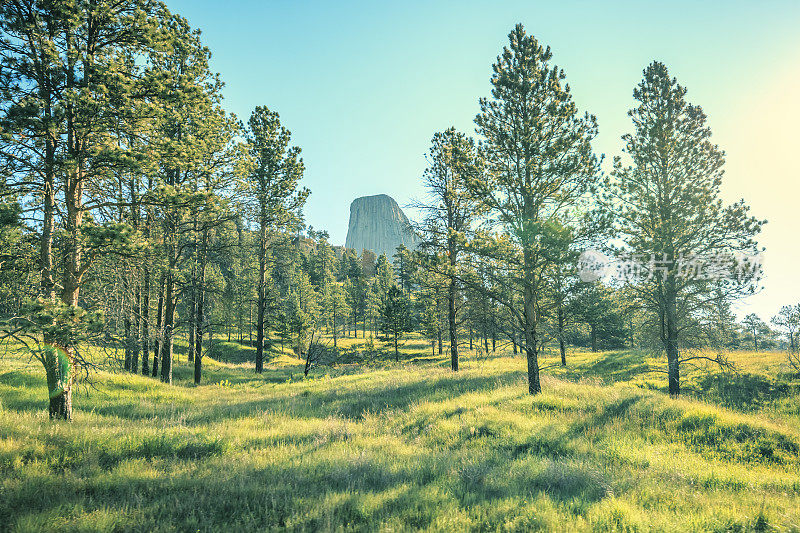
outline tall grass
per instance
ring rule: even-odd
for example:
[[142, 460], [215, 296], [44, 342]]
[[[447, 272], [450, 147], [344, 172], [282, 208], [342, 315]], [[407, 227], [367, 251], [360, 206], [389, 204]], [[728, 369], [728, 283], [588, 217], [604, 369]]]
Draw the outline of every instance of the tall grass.
[[[405, 363], [322, 369], [303, 380], [299, 360], [275, 353], [264, 376], [256, 376], [239, 345], [220, 346], [219, 362], [207, 359], [203, 386], [190, 385], [191, 369], [183, 362], [176, 366], [176, 385], [166, 386], [149, 378], [114, 372], [100, 372], [94, 389], [75, 397], [75, 421], [70, 425], [46, 420], [44, 380], [39, 368], [19, 356], [7, 353], [0, 360], [0, 529], [19, 531], [92, 530], [112, 531], [358, 530], [645, 531], [725, 531], [800, 530], [800, 420], [796, 385], [775, 379], [772, 354], [739, 354], [744, 372], [719, 378], [709, 368], [687, 372], [685, 398], [671, 401], [660, 388], [664, 377], [645, 371], [660, 362], [635, 351], [571, 354], [567, 368], [552, 368], [536, 398], [526, 394], [523, 358], [510, 356], [466, 357], [458, 374], [447, 371], [445, 359], [430, 361], [430, 346], [423, 341], [405, 346]], [[726, 382], [751, 384], [726, 392]]]

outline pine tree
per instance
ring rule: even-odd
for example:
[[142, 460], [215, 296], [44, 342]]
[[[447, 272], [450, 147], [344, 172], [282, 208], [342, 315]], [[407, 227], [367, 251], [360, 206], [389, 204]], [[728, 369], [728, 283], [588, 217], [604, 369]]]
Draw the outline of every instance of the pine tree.
[[[711, 141], [711, 132], [702, 108], [685, 101], [686, 89], [670, 76], [664, 63], [653, 62], [644, 71], [642, 80], [632, 94], [639, 104], [629, 112], [636, 132], [623, 136], [626, 156], [631, 162], [625, 166], [621, 158], [616, 158], [607, 204], [616, 217], [617, 232], [624, 241], [626, 254], [649, 261], [658, 261], [658, 270], [650, 267], [651, 279], [630, 285], [638, 300], [655, 316], [654, 324], [666, 353], [669, 392], [673, 397], [680, 394], [680, 364], [698, 355], [681, 356], [681, 345], [688, 342], [685, 330], [693, 319], [692, 312], [717, 298], [732, 298], [752, 292], [755, 288], [748, 279], [736, 275], [735, 253], [755, 254], [758, 250], [755, 238], [763, 223], [748, 215], [748, 208], [743, 201], [724, 207], [720, 195], [725, 154]], [[717, 264], [724, 282], [678, 275], [682, 260], [727, 260]]]
[[428, 203], [420, 203], [417, 207], [423, 211], [425, 218], [422, 226], [425, 238], [420, 247], [423, 253], [441, 255], [447, 260], [443, 262], [426, 262], [425, 265], [440, 265], [447, 280], [447, 315], [452, 371], [458, 371], [458, 351], [457, 303], [460, 287], [459, 281], [460, 271], [459, 256], [463, 250], [478, 209], [478, 202], [470, 196], [467, 187], [468, 181], [479, 181], [482, 171], [482, 163], [473, 140], [451, 128], [433, 136], [428, 157], [429, 166], [425, 171], [423, 179], [430, 199]]
[[[152, 65], [143, 60], [167, 38], [162, 30], [170, 15], [162, 4], [148, 0], [79, 2], [74, 0], [59, 2], [8, 1], [0, 4], [0, 102], [0, 125], [4, 133], [0, 148], [3, 166], [19, 193], [41, 196], [42, 231], [40, 241], [40, 302], [27, 307], [30, 312], [43, 306], [54, 321], [69, 316], [69, 320], [91, 320], [92, 315], [77, 307], [88, 271], [101, 252], [129, 252], [132, 234], [129, 225], [104, 218], [103, 208], [113, 208], [119, 200], [108, 194], [120, 173], [134, 172], [148, 163], [140, 147], [129, 142], [130, 137], [148, 129], [153, 105], [147, 96], [154, 81]], [[49, 379], [51, 418], [71, 420], [72, 413], [71, 393], [80, 359], [76, 344], [93, 325], [76, 323], [71, 331], [59, 337], [51, 327], [40, 324], [45, 346], [56, 347], [36, 351]], [[53, 257], [54, 234], [57, 221], [64, 231], [61, 241], [63, 262], [56, 266]]]
[[255, 109], [249, 120], [249, 142], [251, 162], [248, 168], [244, 191], [247, 197], [249, 211], [259, 226], [258, 245], [259, 264], [256, 333], [256, 372], [260, 374], [263, 370], [265, 336], [267, 331], [267, 311], [268, 293], [267, 276], [270, 245], [276, 234], [288, 230], [297, 219], [309, 193], [307, 189], [297, 187], [304, 170], [299, 147], [290, 147], [291, 133], [281, 125], [278, 114], [261, 105]]
[[772, 318], [772, 323], [785, 331], [789, 340], [789, 348], [791, 353], [797, 352], [796, 335], [797, 331], [800, 330], [800, 304], [792, 306], [783, 306], [777, 315]]
[[754, 350], [759, 351], [759, 339], [767, 327], [765, 323], [754, 313], [750, 313], [742, 319], [742, 324], [751, 336], [752, 338]]
[[491, 235], [474, 243], [473, 251], [499, 259], [514, 267], [507, 270], [514, 273], [510, 281], [522, 295], [522, 308], [513, 307], [509, 301], [501, 302], [513, 313], [521, 335], [521, 343], [526, 354], [530, 395], [541, 392], [538, 355], [542, 343], [541, 330], [544, 283], [549, 262], [543, 252], [541, 237], [548, 221], [574, 205], [597, 180], [598, 163], [590, 144], [597, 132], [596, 119], [589, 115], [580, 116], [562, 70], [551, 64], [552, 54], [533, 37], [527, 35], [520, 23], [509, 35], [509, 44], [493, 66], [492, 99], [480, 99], [481, 111], [475, 119], [478, 133], [484, 137], [485, 174], [467, 182], [470, 193], [488, 212], [489, 220], [497, 222], [503, 233], [499, 241]]
[[218, 75], [211, 71], [208, 64], [211, 52], [201, 43], [198, 31], [192, 31], [186, 20], [176, 16], [169, 20], [169, 54], [154, 53], [151, 60], [160, 74], [160, 84], [155, 88], [159, 104], [156, 136], [153, 142], [158, 145], [159, 181], [149, 195], [149, 200], [159, 204], [161, 215], [163, 273], [164, 277], [162, 318], [159, 332], [161, 339], [159, 349], [161, 382], [172, 383], [173, 358], [176, 317], [180, 296], [190, 288], [197, 292], [196, 281], [191, 279], [188, 287], [184, 285], [183, 267], [186, 261], [193, 258], [183, 250], [196, 248], [196, 235], [199, 230], [196, 215], [206, 209], [214, 209], [214, 194], [198, 187], [199, 180], [208, 175], [210, 162], [228, 143], [231, 134], [221, 141], [218, 132], [231, 130], [230, 120], [220, 108], [222, 84]]
[[380, 330], [382, 334], [382, 340], [392, 344], [395, 353], [395, 357], [399, 362], [399, 342], [406, 333], [413, 331], [413, 322], [410, 315], [411, 309], [409, 300], [397, 286], [393, 285], [388, 291], [381, 310], [381, 321]]

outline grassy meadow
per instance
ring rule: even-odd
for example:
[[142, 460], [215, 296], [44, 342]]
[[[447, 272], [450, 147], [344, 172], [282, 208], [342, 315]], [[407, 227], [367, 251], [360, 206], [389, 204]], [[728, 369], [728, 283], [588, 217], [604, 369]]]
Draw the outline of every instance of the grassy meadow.
[[661, 362], [634, 350], [569, 353], [567, 368], [559, 368], [555, 352], [546, 356], [542, 395], [528, 396], [523, 357], [505, 352], [483, 356], [466, 353], [459, 374], [449, 372], [445, 356], [431, 357], [430, 344], [413, 340], [404, 346], [403, 361], [315, 369], [305, 380], [299, 360], [274, 352], [262, 376], [253, 373], [251, 348], [232, 343], [216, 344], [215, 359], [205, 358], [203, 385], [194, 387], [184, 354], [177, 362], [173, 387], [144, 377], [104, 370], [75, 397], [74, 423], [54, 423], [47, 420], [45, 377], [39, 363], [10, 350], [0, 356], [0, 531], [240, 531], [244, 530], [373, 531], [431, 530], [436, 531], [800, 531], [800, 400], [797, 379], [784, 375], [784, 353], [732, 353], [740, 372], [721, 376], [707, 368], [685, 369], [683, 398], [673, 401], [664, 392], [665, 376], [648, 370]]

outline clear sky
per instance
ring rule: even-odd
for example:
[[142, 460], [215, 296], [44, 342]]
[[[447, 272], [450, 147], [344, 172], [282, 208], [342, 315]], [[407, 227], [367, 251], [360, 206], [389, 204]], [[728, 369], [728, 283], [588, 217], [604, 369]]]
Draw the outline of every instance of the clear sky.
[[306, 208], [307, 223], [329, 231], [333, 244], [345, 242], [350, 202], [358, 196], [381, 193], [392, 195], [402, 206], [423, 195], [420, 179], [431, 135], [450, 126], [473, 134], [478, 97], [488, 96], [491, 66], [517, 21], [554, 51], [554, 62], [564, 68], [579, 108], [596, 115], [601, 129], [594, 148], [611, 160], [621, 147], [620, 136], [631, 129], [626, 111], [633, 106], [632, 91], [649, 61], [660, 59], [689, 91], [687, 98], [705, 109], [716, 141], [728, 153], [723, 193], [726, 200], [746, 199], [756, 217], [769, 219], [760, 240], [766, 248], [764, 290], [741, 305], [739, 315], [754, 311], [767, 321], [781, 305], [800, 302], [800, 157], [800, 2], [796, 0], [734, 1], [577, 1], [461, 2], [334, 2], [235, 0], [167, 0], [169, 7], [203, 31], [204, 41], [213, 52], [212, 67], [223, 76], [226, 108], [246, 120], [255, 105], [265, 105], [278, 112], [302, 150], [307, 169], [304, 183], [313, 191]]

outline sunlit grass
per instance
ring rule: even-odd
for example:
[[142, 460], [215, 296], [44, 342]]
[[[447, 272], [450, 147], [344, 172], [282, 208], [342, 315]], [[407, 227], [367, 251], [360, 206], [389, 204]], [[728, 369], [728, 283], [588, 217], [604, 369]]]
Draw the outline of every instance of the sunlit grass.
[[[796, 383], [777, 378], [783, 360], [778, 353], [733, 353], [741, 373], [723, 376], [740, 391], [733, 395], [708, 368], [685, 371], [685, 397], [673, 401], [664, 394], [665, 376], [647, 371], [664, 361], [633, 351], [603, 352], [571, 351], [564, 369], [554, 351], [544, 354], [543, 394], [528, 396], [522, 355], [465, 353], [459, 374], [447, 370], [447, 354], [432, 356], [428, 340], [411, 338], [404, 346], [400, 364], [380, 356], [367, 367], [352, 365], [312, 370], [311, 379], [303, 379], [300, 359], [273, 346], [264, 375], [256, 376], [243, 345], [218, 343], [217, 360], [206, 358], [203, 384], [194, 387], [184, 355], [179, 355], [174, 386], [120, 372], [100, 372], [92, 389], [76, 396], [73, 424], [53, 423], [46, 419], [44, 378], [37, 363], [9, 353], [0, 358], [0, 529], [32, 531], [53, 530], [341, 530], [541, 530], [694, 531], [800, 530], [800, 418]], [[343, 346], [362, 346], [362, 338], [343, 340]]]

